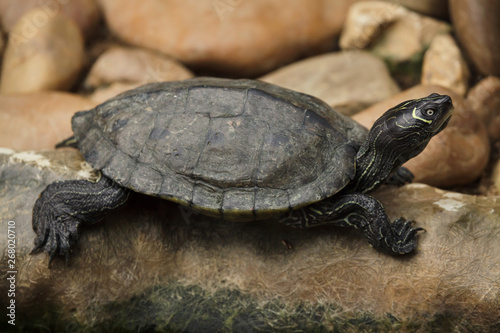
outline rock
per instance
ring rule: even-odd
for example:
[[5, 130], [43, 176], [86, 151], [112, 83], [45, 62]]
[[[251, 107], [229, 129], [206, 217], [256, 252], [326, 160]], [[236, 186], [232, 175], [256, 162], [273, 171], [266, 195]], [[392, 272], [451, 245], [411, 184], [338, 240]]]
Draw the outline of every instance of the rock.
[[18, 20], [28, 12], [34, 9], [39, 9], [43, 10], [36, 15], [30, 23], [25, 25], [24, 32], [30, 34], [42, 25], [52, 17], [59, 13], [63, 14], [79, 26], [84, 36], [89, 37], [98, 25], [100, 17], [100, 12], [96, 0], [25, 0], [21, 1], [15, 0], [2, 0], [0, 3], [0, 18], [1, 24], [7, 32], [11, 32]]
[[0, 60], [2, 59], [5, 46], [4, 35], [3, 30], [0, 29]]
[[439, 85], [450, 89], [463, 96], [464, 96], [468, 89], [468, 84], [470, 73], [466, 63], [461, 54], [460, 50], [451, 36], [447, 34], [435, 36], [430, 45], [429, 49], [425, 52], [422, 71], [421, 83], [425, 85]]
[[471, 88], [467, 96], [467, 101], [480, 120], [485, 124], [488, 133], [491, 140], [495, 141], [500, 139], [500, 78], [490, 76], [484, 79]]
[[355, 51], [351, 52], [341, 52], [331, 53], [309, 58], [284, 67], [260, 78], [261, 80], [318, 97], [344, 114], [353, 114], [377, 102], [385, 99], [399, 92], [399, 88], [392, 79], [383, 61], [374, 56], [362, 51]]
[[340, 38], [340, 45], [343, 50], [358, 49], [367, 49], [379, 56], [389, 61], [398, 63], [418, 58], [436, 35], [450, 31], [449, 25], [444, 22], [412, 12], [399, 5], [381, 1], [363, 1], [352, 5], [349, 10], [344, 28]]
[[493, 168], [492, 177], [492, 181], [494, 186], [494, 190], [497, 194], [500, 193], [500, 162], [498, 161], [497, 161]]
[[422, 153], [405, 164], [415, 175], [415, 181], [435, 186], [445, 187], [468, 184], [480, 176], [488, 161], [490, 149], [490, 144], [485, 127], [461, 96], [450, 90], [439, 86], [426, 86], [420, 85], [405, 91], [393, 97], [378, 103], [357, 114], [353, 118], [369, 129], [379, 116], [393, 106], [406, 100], [427, 96], [432, 93], [448, 94], [452, 99], [455, 111], [446, 129], [431, 139], [427, 147]]
[[493, 184], [493, 186], [491, 186], [489, 190], [493, 193], [499, 196], [500, 192], [500, 161], [496, 161], [496, 162], [493, 166], [493, 168], [491, 176], [491, 181], [490, 185]]
[[6, 147], [14, 149], [29, 150], [52, 149], [55, 144], [72, 135], [71, 124], [70, 120], [74, 113], [78, 111], [89, 109], [95, 106], [93, 102], [77, 95], [59, 92], [39, 92], [41, 93], [9, 95], [0, 95], [0, 147]]
[[[69, 90], [77, 78], [84, 64], [84, 42], [78, 27], [70, 20], [60, 13], [47, 18], [43, 9], [34, 9], [23, 16], [12, 29], [4, 56], [1, 76], [0, 93], [34, 92], [45, 90]], [[38, 22], [40, 17], [46, 18], [35, 27], [31, 31], [34, 22]]]
[[134, 89], [141, 85], [136, 83], [123, 83], [117, 82], [105, 87], [97, 88], [93, 93], [88, 96], [88, 98], [98, 104], [102, 103], [111, 98], [125, 91]]
[[[281, 227], [271, 222], [233, 223], [203, 218], [166, 201], [137, 194], [133, 195], [126, 208], [109, 216], [101, 223], [85, 229], [67, 267], [61, 257], [48, 270], [46, 254], [29, 256], [34, 236], [31, 225], [32, 207], [41, 190], [54, 180], [90, 176], [89, 171], [75, 150], [65, 150], [32, 153], [0, 150], [0, 219], [5, 231], [0, 233], [0, 254], [2, 262], [7, 262], [7, 225], [16, 225], [16, 326], [31, 332], [42, 325], [48, 331], [134, 331], [141, 330], [206, 332], [223, 331], [287, 331], [292, 327], [298, 331], [387, 331], [416, 326], [423, 331], [458, 331], [465, 327], [471, 331], [494, 331], [500, 323], [500, 285], [497, 280], [500, 273], [500, 202], [497, 197], [469, 196], [417, 184], [396, 188], [386, 188], [375, 194], [385, 205], [391, 218], [405, 216], [427, 231], [419, 234], [419, 250], [415, 255], [396, 259], [373, 250], [356, 230], [322, 227], [303, 230]], [[0, 294], [7, 295], [8, 284], [4, 277], [0, 283]], [[2, 321], [0, 330], [8, 331], [6, 322]], [[284, 239], [294, 248], [283, 246]]]
[[500, 1], [494, 1], [454, 0], [450, 0], [449, 4], [451, 17], [456, 35], [462, 47], [470, 59], [482, 74], [500, 76], [500, 26], [498, 22], [498, 13], [500, 13]]
[[193, 73], [172, 58], [143, 49], [119, 47], [115, 46], [104, 52], [97, 60], [92, 67], [85, 81], [86, 86], [92, 88], [109, 85], [118, 82], [128, 84], [134, 83], [136, 86], [151, 82], [181, 80], [193, 77]]
[[245, 1], [239, 0], [150, 0], [146, 3], [139, 0], [100, 0], [109, 28], [120, 38], [130, 44], [156, 50], [180, 60], [191, 68], [212, 72], [218, 72], [240, 77], [252, 77], [263, 74], [282, 65], [304, 56], [324, 52], [333, 48], [335, 38], [340, 32], [348, 7], [357, 0], [318, 0], [302, 1], [276, 0], [272, 1], [262, 0]]
[[418, 1], [410, 0], [384, 0], [402, 5], [407, 8], [413, 11], [426, 15], [440, 18], [445, 19], [448, 17], [448, 0], [422, 0]]

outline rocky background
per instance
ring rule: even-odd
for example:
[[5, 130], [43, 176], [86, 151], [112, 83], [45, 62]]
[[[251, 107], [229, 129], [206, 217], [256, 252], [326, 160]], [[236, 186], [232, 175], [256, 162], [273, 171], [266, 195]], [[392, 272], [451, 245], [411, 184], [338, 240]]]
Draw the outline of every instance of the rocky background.
[[[371, 1], [335, 0], [0, 0], [0, 50], [2, 62], [0, 82], [0, 263], [1, 271], [0, 292], [2, 303], [10, 288], [7, 282], [7, 221], [16, 222], [16, 327], [8, 324], [1, 309], [0, 331], [127, 331], [142, 332], [165, 331], [190, 332], [229, 331], [500, 331], [500, 27], [498, 17], [500, 2], [496, 0]], [[390, 218], [405, 216], [424, 228], [416, 255], [395, 259], [374, 251], [356, 231], [327, 227], [299, 231], [267, 223], [234, 224], [197, 216], [170, 203], [136, 194], [125, 209], [108, 217], [104, 223], [86, 228], [68, 266], [60, 259], [48, 270], [46, 255], [28, 256], [35, 235], [31, 229], [31, 210], [38, 195], [51, 181], [89, 176], [90, 171], [76, 150], [53, 150], [54, 144], [71, 135], [70, 119], [75, 111], [88, 109], [121, 92], [148, 82], [184, 79], [201, 75], [256, 78], [318, 97], [368, 127], [384, 111], [402, 101], [436, 92], [451, 95], [456, 109], [448, 128], [433, 139], [425, 151], [405, 165], [415, 173], [417, 183], [397, 189], [384, 188], [375, 194], [385, 205]]]

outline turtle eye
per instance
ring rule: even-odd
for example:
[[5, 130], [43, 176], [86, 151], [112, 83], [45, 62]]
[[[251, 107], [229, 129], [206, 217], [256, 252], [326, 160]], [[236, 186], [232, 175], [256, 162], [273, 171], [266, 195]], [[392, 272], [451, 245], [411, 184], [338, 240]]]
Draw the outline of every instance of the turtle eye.
[[425, 109], [425, 114], [428, 116], [433, 116], [435, 113], [436, 112], [432, 109], [427, 109], [426, 111]]

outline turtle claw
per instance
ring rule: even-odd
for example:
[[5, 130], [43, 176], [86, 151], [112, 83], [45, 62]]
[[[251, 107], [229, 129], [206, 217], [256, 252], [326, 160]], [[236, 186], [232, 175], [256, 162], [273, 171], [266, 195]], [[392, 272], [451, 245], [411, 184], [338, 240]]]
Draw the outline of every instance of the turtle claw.
[[29, 254], [32, 255], [37, 254], [41, 249], [45, 243], [48, 236], [48, 229], [45, 229], [45, 232], [43, 236], [41, 238], [36, 229], [35, 231], [37, 234], [37, 236], [34, 241], [35, 245], [34, 247]]
[[414, 220], [407, 220], [401, 217], [397, 219], [393, 222], [392, 227], [394, 234], [395, 238], [391, 246], [391, 251], [397, 254], [404, 254], [409, 253], [413, 251], [417, 248], [417, 241], [416, 237], [418, 231], [425, 230], [422, 228], [413, 228]]
[[69, 260], [69, 256], [71, 251], [71, 247], [75, 244], [78, 239], [78, 227], [80, 223], [78, 220], [70, 216], [66, 216], [55, 219], [50, 218], [49, 214], [43, 214], [39, 215], [34, 215], [33, 222], [33, 229], [37, 235], [33, 249], [29, 254], [36, 254], [42, 250], [49, 254], [49, 261], [48, 266], [50, 267], [56, 255], [65, 255], [67, 263]]
[[413, 220], [406, 220], [405, 218], [401, 217], [394, 221], [392, 225], [394, 232], [398, 235], [403, 235], [407, 233], [411, 229], [413, 229], [412, 226], [414, 222]]

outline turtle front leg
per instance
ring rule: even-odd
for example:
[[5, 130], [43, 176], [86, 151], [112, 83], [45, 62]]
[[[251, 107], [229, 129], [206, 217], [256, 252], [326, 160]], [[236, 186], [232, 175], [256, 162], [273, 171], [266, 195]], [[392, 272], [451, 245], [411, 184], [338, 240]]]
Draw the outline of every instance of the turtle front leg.
[[397, 255], [409, 253], [415, 250], [417, 246], [417, 232], [423, 228], [412, 228], [413, 221], [407, 221], [403, 218], [399, 218], [391, 224], [386, 214], [382, 205], [379, 201], [368, 195], [354, 193], [336, 196], [332, 199], [327, 199], [291, 212], [279, 221], [293, 227], [308, 227], [329, 224], [345, 227], [352, 227], [362, 230], [371, 245], [375, 248], [386, 252], [393, 255]]
[[79, 236], [79, 225], [84, 224], [91, 224], [102, 220], [105, 214], [123, 205], [128, 200], [129, 190], [120, 186], [109, 178], [102, 176], [97, 183], [85, 180], [73, 180], [56, 182], [47, 186], [36, 202], [33, 209], [32, 225], [36, 235], [35, 246], [31, 253], [32, 255], [42, 249], [50, 255], [49, 267], [56, 254], [65, 255], [68, 261], [71, 248], [76, 242]]

